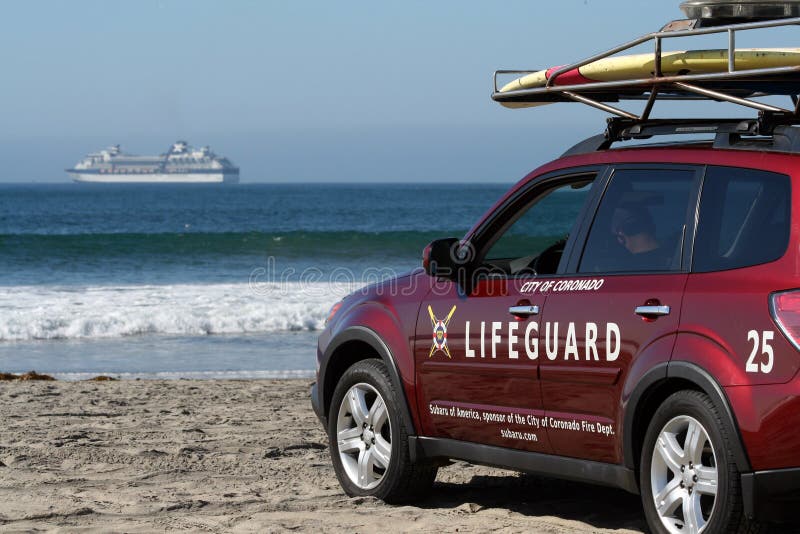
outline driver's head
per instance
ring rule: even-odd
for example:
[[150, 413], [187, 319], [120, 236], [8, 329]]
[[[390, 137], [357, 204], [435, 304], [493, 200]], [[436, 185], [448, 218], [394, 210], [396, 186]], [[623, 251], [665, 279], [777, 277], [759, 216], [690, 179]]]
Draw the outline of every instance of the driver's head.
[[656, 247], [655, 240], [655, 225], [648, 209], [642, 206], [627, 205], [616, 209], [612, 217], [611, 231], [621, 245], [634, 254], [651, 250]]

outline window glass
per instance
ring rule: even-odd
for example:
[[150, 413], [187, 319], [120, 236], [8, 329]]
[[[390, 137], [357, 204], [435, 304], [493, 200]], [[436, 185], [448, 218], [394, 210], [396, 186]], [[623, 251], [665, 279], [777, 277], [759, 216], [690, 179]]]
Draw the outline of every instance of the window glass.
[[601, 202], [590, 232], [580, 263], [579, 272], [586, 273], [662, 272], [681, 270], [682, 250], [690, 199], [695, 181], [695, 172], [687, 170], [640, 169], [636, 170], [616, 170]]
[[485, 256], [485, 264], [495, 272], [499, 271], [508, 275], [539, 274], [554, 274], [557, 270], [567, 239], [577, 222], [578, 217], [589, 196], [594, 176], [556, 187], [539, 196], [522, 210], [500, 234]]
[[705, 178], [700, 205], [698, 230], [694, 249], [693, 272], [706, 272], [739, 268], [770, 262], [782, 257], [788, 245], [790, 225], [790, 180], [788, 176], [756, 170], [725, 167], [709, 167]]

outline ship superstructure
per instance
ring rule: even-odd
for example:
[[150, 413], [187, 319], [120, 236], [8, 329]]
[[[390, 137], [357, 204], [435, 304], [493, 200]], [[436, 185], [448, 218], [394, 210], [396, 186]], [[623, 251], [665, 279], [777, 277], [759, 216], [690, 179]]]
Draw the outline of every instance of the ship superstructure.
[[127, 183], [239, 183], [239, 169], [226, 158], [217, 156], [207, 146], [196, 150], [183, 141], [175, 142], [167, 153], [156, 156], [142, 156], [124, 153], [117, 144], [99, 152], [89, 154], [72, 168], [65, 170], [74, 182]]

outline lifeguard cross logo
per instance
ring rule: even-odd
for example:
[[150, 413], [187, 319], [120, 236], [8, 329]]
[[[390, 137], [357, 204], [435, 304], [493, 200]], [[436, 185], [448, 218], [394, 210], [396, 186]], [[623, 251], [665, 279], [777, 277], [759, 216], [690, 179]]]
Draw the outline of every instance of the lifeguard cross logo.
[[444, 352], [449, 359], [452, 358], [447, 345], [447, 326], [453, 315], [456, 310], [456, 306], [454, 305], [444, 320], [438, 320], [433, 312], [432, 308], [429, 304], [428, 309], [433, 329], [433, 343], [429, 355], [429, 359], [438, 351]]

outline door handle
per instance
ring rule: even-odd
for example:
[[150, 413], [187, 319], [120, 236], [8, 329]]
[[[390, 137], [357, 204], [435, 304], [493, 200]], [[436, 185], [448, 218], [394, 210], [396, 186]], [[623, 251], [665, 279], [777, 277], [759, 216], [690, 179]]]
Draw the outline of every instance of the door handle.
[[523, 305], [519, 306], [513, 306], [509, 308], [509, 313], [514, 316], [519, 317], [527, 317], [539, 314], [540, 310], [539, 305]]
[[645, 317], [653, 317], [666, 316], [670, 314], [671, 310], [670, 306], [666, 305], [647, 305], [636, 307], [635, 312], [638, 315]]

